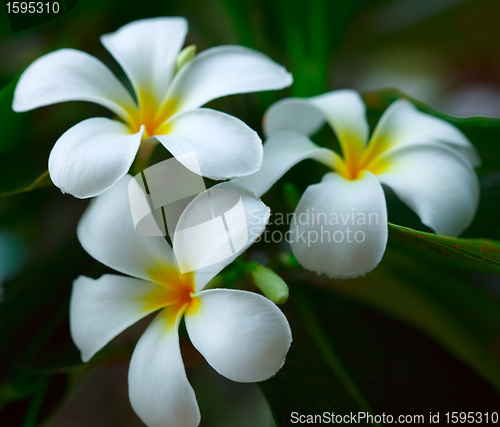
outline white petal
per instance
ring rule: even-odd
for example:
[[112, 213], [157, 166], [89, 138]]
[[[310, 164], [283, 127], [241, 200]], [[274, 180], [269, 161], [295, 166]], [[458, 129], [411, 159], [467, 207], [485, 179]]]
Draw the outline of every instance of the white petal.
[[63, 134], [58, 140], [50, 153], [49, 162], [49, 171], [52, 181], [64, 193], [69, 193], [78, 198], [86, 198], [95, 196], [110, 188], [127, 173], [131, 166], [141, 143], [143, 128], [137, 134], [130, 134], [129, 128], [121, 122], [104, 118], [91, 118], [78, 123]]
[[352, 162], [355, 163], [363, 151], [368, 140], [369, 126], [366, 117], [366, 108], [359, 94], [355, 91], [346, 89], [330, 92], [316, 97], [310, 98], [310, 102], [322, 111], [337, 137], [341, 146], [344, 160], [348, 165]]
[[262, 53], [240, 46], [219, 46], [205, 51], [199, 54], [182, 68], [175, 77], [169, 90], [167, 98], [175, 101], [179, 111], [190, 110], [201, 106], [214, 99], [233, 94], [281, 89], [291, 85], [293, 79], [290, 73], [283, 67], [279, 65]]
[[128, 184], [132, 178], [128, 174], [112, 188], [92, 201], [80, 220], [77, 230], [78, 238], [84, 249], [93, 257], [100, 262], [116, 270], [129, 275], [151, 281], [151, 273], [159, 270], [164, 267], [174, 266], [172, 250], [163, 237], [144, 236], [136, 232], [133, 221], [129, 203]]
[[[262, 143], [257, 133], [240, 120], [232, 116], [211, 109], [196, 109], [175, 116], [167, 122], [170, 128], [168, 135], [156, 135], [157, 139], [187, 168], [194, 172], [215, 180], [226, 179], [248, 175], [257, 171], [261, 167], [263, 152]], [[189, 153], [195, 153], [197, 160], [197, 164], [186, 161], [190, 156], [177, 157]]]
[[200, 290], [225, 267], [246, 250], [263, 232], [269, 220], [270, 210], [265, 204], [255, 198], [251, 192], [244, 188], [228, 181], [215, 186], [193, 199], [179, 218], [173, 240], [174, 252], [178, 262], [188, 270], [195, 270], [195, 281], [196, 291]]
[[179, 17], [171, 18], [157, 18], [138, 20], [125, 25], [115, 32], [101, 36], [101, 41], [106, 48], [110, 52], [125, 71], [138, 95], [145, 94], [153, 97], [159, 103], [165, 95], [174, 72], [176, 57], [184, 43], [188, 28], [187, 20]]
[[81, 352], [81, 359], [85, 362], [91, 359], [93, 355], [124, 330], [139, 320], [160, 307], [148, 303], [148, 296], [153, 295], [160, 285], [124, 276], [110, 275], [105, 275], [96, 280], [82, 276], [74, 281], [70, 304], [70, 327], [72, 339]]
[[476, 167], [481, 164], [481, 160], [475, 148], [458, 128], [443, 120], [421, 112], [414, 107], [409, 101], [402, 99], [393, 103], [384, 113], [376, 127], [370, 141], [370, 150], [374, 150], [380, 153], [413, 145], [426, 144], [434, 142], [448, 144], [452, 147], [460, 152]]
[[429, 144], [425, 145], [411, 146], [388, 154], [381, 159], [386, 164], [386, 168], [378, 177], [381, 182], [392, 188], [399, 198], [414, 210], [419, 216], [422, 222], [440, 234], [452, 236], [457, 236], [468, 227], [474, 217], [479, 199], [479, 186], [478, 179], [471, 164], [459, 153], [444, 145]]
[[371, 172], [365, 171], [358, 180], [348, 180], [336, 173], [326, 174], [321, 183], [309, 186], [304, 193], [295, 212], [295, 219], [290, 228], [290, 239], [293, 252], [299, 262], [306, 268], [319, 274], [324, 273], [333, 278], [342, 278], [357, 277], [365, 274], [377, 266], [385, 251], [388, 236], [387, 211], [384, 194], [380, 184]]
[[178, 325], [182, 312], [176, 313], [174, 307], [167, 307], [152, 322], [138, 342], [131, 359], [128, 378], [129, 384], [129, 396], [133, 409], [145, 424], [149, 427], [163, 427], [167, 426], [184, 427], [197, 427], [200, 421], [200, 415], [194, 392], [188, 381], [184, 367], [179, 346]]
[[337, 136], [341, 147], [343, 156], [347, 165], [355, 164], [361, 155], [368, 139], [369, 128], [366, 119], [366, 107], [358, 93], [352, 90], [345, 89], [326, 93], [322, 95], [302, 100], [294, 98], [277, 102], [268, 111], [264, 119], [264, 128], [267, 135], [273, 135], [280, 131], [291, 131], [311, 135], [319, 129], [326, 119]]
[[354, 139], [360, 142], [364, 145], [368, 141], [369, 127], [366, 118], [366, 107], [358, 92], [351, 90], [345, 89], [330, 92], [325, 94], [314, 97], [309, 100], [313, 105], [320, 109], [335, 132], [341, 143], [344, 138], [349, 139]]
[[[366, 118], [366, 108], [359, 94], [352, 90], [337, 90], [318, 96], [302, 100], [294, 99], [280, 101], [272, 106], [266, 114], [264, 122], [266, 134], [271, 135], [279, 131], [292, 131], [309, 135], [317, 131], [326, 119], [334, 131], [342, 148], [343, 156], [347, 164], [354, 162], [361, 154], [368, 139], [369, 127]], [[310, 105], [308, 109], [306, 103]]]
[[111, 110], [125, 120], [130, 116], [127, 110], [132, 111], [136, 109], [136, 105], [132, 98], [125, 88], [104, 64], [92, 56], [80, 51], [71, 49], [61, 49], [42, 56], [35, 61], [23, 72], [15, 89], [13, 104], [14, 111], [21, 112], [52, 104], [68, 101], [90, 101], [101, 105]]
[[325, 116], [321, 110], [311, 103], [309, 99], [293, 98], [287, 98], [278, 101], [269, 107], [265, 114], [263, 121], [264, 132], [266, 136], [271, 136], [279, 132], [287, 131], [310, 136], [317, 132], [323, 125], [326, 120]]
[[222, 375], [234, 381], [243, 382], [256, 382], [265, 380], [274, 375], [283, 365], [292, 340], [291, 332], [287, 319], [274, 303], [262, 296], [254, 293], [236, 290], [219, 289], [203, 291], [196, 295], [200, 302], [186, 313], [185, 321], [189, 336], [193, 344], [215, 370]]
[[233, 180], [234, 182], [247, 188], [253, 192], [256, 197], [260, 197], [268, 191], [272, 186], [278, 180], [290, 169], [295, 165], [305, 159], [313, 159], [332, 168], [336, 167], [338, 160], [338, 155], [332, 151], [318, 146], [305, 136], [299, 134], [288, 132], [283, 132], [272, 135], [264, 144], [264, 154], [261, 169], [257, 172], [251, 175]]

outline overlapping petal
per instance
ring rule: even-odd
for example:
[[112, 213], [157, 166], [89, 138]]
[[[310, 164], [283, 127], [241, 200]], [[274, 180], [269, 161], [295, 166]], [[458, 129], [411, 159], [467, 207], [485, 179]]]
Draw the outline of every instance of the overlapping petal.
[[[167, 122], [169, 129], [167, 134], [155, 136], [185, 167], [198, 174], [216, 180], [228, 179], [252, 174], [260, 168], [262, 162], [263, 152], [262, 143], [257, 133], [240, 120], [234, 117], [221, 112], [209, 109], [197, 109], [176, 115]], [[194, 152], [198, 161], [194, 163], [189, 161], [193, 156], [178, 156]]]
[[111, 187], [127, 173], [134, 160], [140, 145], [143, 132], [142, 128], [138, 133], [132, 134], [126, 125], [118, 121], [102, 118], [91, 118], [78, 123], [63, 134], [54, 145], [49, 157], [49, 171], [52, 181], [64, 193], [69, 193], [79, 198], [86, 198], [96, 196]]
[[19, 112], [31, 110], [40, 107], [67, 101], [90, 101], [101, 105], [109, 109], [126, 121], [130, 116], [128, 111], [135, 111], [137, 107], [133, 99], [125, 88], [104, 64], [89, 54], [73, 49], [61, 49], [45, 55], [36, 60], [22, 73], [15, 90], [12, 110]]
[[380, 160], [383, 172], [377, 176], [381, 182], [392, 188], [399, 198], [417, 213], [423, 223], [442, 235], [457, 236], [468, 227], [474, 217], [479, 199], [479, 185], [477, 176], [469, 161], [459, 153], [445, 145], [427, 144], [420, 144], [397, 150], [387, 154]]
[[[195, 344], [217, 370], [230, 379], [245, 382], [262, 381], [275, 374], [282, 366], [291, 342], [291, 332], [286, 318], [272, 302], [262, 296], [248, 292], [221, 290], [202, 291], [193, 296], [187, 296], [185, 291], [190, 289], [175, 272], [176, 279], [164, 284], [165, 274], [174, 274], [174, 265], [172, 251], [163, 238], [143, 236], [135, 231], [129, 204], [128, 189], [131, 177], [127, 175], [112, 188], [95, 199], [83, 216], [78, 227], [78, 237], [84, 248], [97, 260], [119, 271], [148, 280], [157, 280], [158, 284], [128, 277], [106, 275], [97, 280], [81, 277], [75, 281], [71, 302], [71, 331], [75, 342], [81, 350], [83, 359], [87, 360], [115, 336], [136, 321], [155, 310], [162, 309], [138, 342], [133, 354], [129, 371], [129, 397], [134, 410], [148, 427], [160, 427], [167, 425], [194, 427], [200, 423], [200, 415], [195, 396], [186, 376], [179, 347], [178, 325], [189, 303], [189, 332]], [[183, 230], [197, 224], [205, 224], [208, 213], [211, 218], [224, 218], [220, 235], [200, 235], [193, 245], [204, 245], [201, 250], [220, 250], [222, 238], [231, 238], [233, 253], [220, 262], [195, 272], [195, 291], [200, 291], [210, 279], [246, 249], [262, 232], [269, 219], [270, 210], [248, 190], [230, 182], [220, 184], [197, 196], [187, 207], [179, 219], [173, 239], [175, 247], [179, 229]], [[198, 255], [195, 250], [190, 256]]]
[[263, 381], [274, 375], [282, 366], [292, 340], [290, 328], [286, 318], [276, 305], [266, 298], [254, 293], [235, 290], [220, 289], [203, 291], [198, 294], [199, 303], [186, 313], [186, 325], [189, 336], [193, 344], [213, 368], [222, 375], [234, 381], [245, 382], [252, 382]]
[[458, 128], [443, 120], [419, 111], [408, 100], [400, 99], [389, 106], [380, 119], [374, 131], [369, 144], [369, 151], [379, 155], [386, 152], [415, 145], [433, 143], [442, 143], [447, 144], [460, 152], [476, 167], [480, 166], [481, 161], [476, 149]]
[[385, 250], [388, 234], [386, 202], [382, 187], [375, 176], [366, 170], [357, 180], [348, 180], [336, 173], [326, 174], [321, 183], [309, 186], [304, 193], [296, 209], [294, 222], [290, 228], [290, 239], [293, 252], [299, 262], [306, 268], [319, 274], [324, 273], [333, 278], [347, 278], [361, 276], [372, 270], [380, 262]]
[[168, 92], [167, 99], [175, 101], [177, 106], [177, 111], [187, 111], [201, 106], [214, 99], [233, 94], [281, 89], [292, 84], [292, 76], [281, 66], [262, 53], [240, 46], [221, 46], [206, 50], [198, 55], [181, 69], [175, 77]]
[[[78, 238], [84, 249], [94, 258], [100, 262], [120, 272], [142, 279], [151, 280], [151, 273], [174, 265], [172, 250], [163, 237], [144, 236], [136, 232], [133, 221], [128, 196], [128, 183], [133, 178], [127, 175], [112, 188], [97, 198], [93, 200], [81, 219], [77, 230]], [[158, 236], [162, 235], [159, 231]]]
[[[177, 257], [185, 254], [197, 265], [203, 265], [205, 260], [215, 260], [220, 256], [220, 260], [211, 263], [205, 267], [197, 268], [195, 272], [195, 287], [197, 292], [203, 289], [208, 282], [246, 250], [263, 232], [269, 220], [270, 210], [265, 204], [255, 198], [250, 191], [234, 183], [228, 182], [218, 184], [205, 192], [200, 194], [190, 202], [179, 218], [174, 236], [173, 246]], [[182, 230], [193, 231], [186, 237], [182, 236]], [[198, 232], [195, 225], [202, 225]]]
[[286, 98], [278, 101], [269, 107], [264, 116], [263, 121], [263, 129], [266, 136], [269, 137], [281, 132], [293, 132], [304, 135], [311, 136], [321, 128], [325, 124], [326, 119], [322, 111], [311, 103], [309, 99], [299, 98]]
[[344, 158], [347, 164], [352, 164], [363, 151], [368, 139], [369, 128], [366, 118], [366, 108], [359, 94], [352, 90], [338, 90], [314, 97], [305, 99], [292, 98], [278, 102], [271, 107], [266, 114], [264, 122], [265, 133], [269, 136], [282, 131], [290, 131], [310, 135], [317, 131], [326, 119], [335, 133], [341, 146]]
[[187, 20], [180, 17], [160, 17], [135, 21], [125, 25], [115, 32], [101, 36], [101, 42], [123, 68], [131, 82], [138, 97], [147, 96], [153, 97], [158, 105], [161, 102], [166, 93], [174, 72], [176, 58], [184, 42], [188, 28]]
[[369, 128], [366, 118], [366, 107], [358, 92], [346, 89], [331, 92], [311, 98], [310, 102], [322, 111], [326, 119], [334, 131], [338, 139], [342, 149], [344, 159], [349, 165], [363, 150], [368, 140]]
[[70, 327], [72, 339], [81, 352], [82, 361], [87, 362], [98, 351], [121, 332], [142, 318], [161, 307], [150, 303], [152, 300], [151, 296], [161, 291], [158, 285], [145, 281], [124, 276], [110, 275], [105, 275], [96, 280], [82, 276], [74, 281], [70, 305]]
[[178, 325], [183, 312], [173, 305], [164, 309], [151, 323], [136, 345], [130, 364], [128, 380], [129, 384], [129, 396], [133, 409], [148, 427], [163, 427], [167, 426], [184, 427], [196, 427], [200, 421], [200, 414], [195, 395], [186, 375], [179, 346]]
[[264, 145], [264, 155], [261, 169], [257, 172], [251, 175], [233, 180], [234, 182], [247, 188], [253, 192], [256, 197], [260, 197], [268, 191], [272, 186], [278, 180], [290, 169], [295, 165], [305, 159], [313, 159], [330, 167], [336, 168], [339, 161], [339, 156], [331, 150], [317, 146], [306, 136], [290, 132], [280, 132], [268, 138]]
[[[368, 145], [364, 147], [369, 133], [364, 104], [356, 91], [342, 90], [307, 99], [292, 98], [275, 103], [266, 114], [264, 125], [268, 140], [264, 145], [265, 154], [262, 168], [258, 173], [235, 181], [250, 188], [260, 196], [290, 167], [301, 159], [300, 148], [305, 150], [304, 158], [308, 158], [307, 144], [278, 144], [280, 139], [284, 140], [283, 131], [288, 130], [308, 135], [317, 131], [326, 119], [337, 134], [344, 158], [328, 164], [340, 174], [327, 174], [321, 184], [309, 187], [303, 195], [296, 212], [296, 220], [302, 216], [309, 218], [304, 225], [299, 222], [291, 226], [292, 249], [299, 261], [308, 269], [335, 277], [355, 277], [366, 273], [376, 266], [384, 253], [387, 237], [387, 216], [383, 192], [374, 175], [383, 183], [391, 186], [401, 199], [417, 212], [423, 222], [440, 234], [458, 235], [472, 222], [478, 204], [479, 188], [473, 166], [481, 164], [478, 153], [462, 132], [444, 120], [422, 113], [406, 100], [398, 100], [388, 108], [380, 120]], [[369, 224], [368, 230], [363, 230], [363, 221], [352, 223], [329, 223], [331, 214], [339, 218], [349, 216], [348, 208], [352, 209], [352, 215], [376, 215], [378, 227]], [[349, 237], [353, 239], [357, 231], [363, 232], [363, 241], [358, 244], [348, 244]], [[319, 214], [328, 215], [323, 229], [314, 216]], [[341, 242], [333, 241], [336, 235]]]

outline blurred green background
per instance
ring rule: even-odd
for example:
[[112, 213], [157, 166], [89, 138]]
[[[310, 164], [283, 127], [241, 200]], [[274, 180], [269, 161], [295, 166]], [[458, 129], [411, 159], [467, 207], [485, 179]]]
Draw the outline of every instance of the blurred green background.
[[[200, 403], [203, 426], [291, 426], [290, 413], [317, 414], [326, 411], [341, 414], [360, 411], [398, 415], [440, 413], [442, 425], [447, 411], [491, 412], [500, 409], [500, 248], [500, 123], [500, 61], [499, 0], [489, 0], [213, 0], [157, 1], [83, 0], [67, 14], [41, 26], [12, 34], [4, 8], [0, 6], [0, 144], [0, 423], [1, 427], [142, 426], [127, 400], [126, 374], [131, 351], [147, 320], [119, 336], [84, 367], [68, 333], [68, 305], [72, 281], [81, 274], [96, 278], [108, 271], [83, 251], [76, 238], [75, 227], [88, 202], [63, 194], [44, 177], [51, 148], [64, 131], [84, 118], [111, 115], [105, 108], [87, 103], [60, 104], [17, 115], [11, 111], [13, 88], [20, 73], [36, 58], [60, 47], [78, 48], [100, 58], [124, 81], [123, 72], [99, 42], [99, 36], [135, 19], [158, 16], [185, 16], [191, 25], [186, 44], [196, 44], [199, 51], [221, 44], [240, 44], [262, 51], [294, 73], [294, 85], [285, 91], [234, 96], [214, 101], [208, 105], [239, 117], [262, 135], [261, 117], [270, 104], [285, 96], [313, 96], [332, 89], [353, 88], [364, 92], [371, 129], [390, 102], [399, 97], [409, 97], [423, 110], [451, 121], [464, 131], [478, 149], [485, 163], [479, 170], [482, 195], [476, 219], [462, 237], [487, 241], [434, 239], [391, 226], [387, 252], [378, 268], [361, 279], [334, 282], [299, 268], [285, 245], [258, 243], [244, 257], [269, 263], [290, 285], [290, 299], [282, 308], [291, 322], [294, 339], [285, 367], [273, 378], [258, 386], [231, 383], [214, 373], [182, 333], [181, 346], [188, 374]], [[320, 180], [326, 169], [313, 162], [304, 162], [288, 172], [263, 199], [275, 212], [292, 212], [303, 189]], [[386, 188], [390, 223], [428, 232], [414, 214]], [[237, 263], [224, 271], [222, 285], [258, 291]], [[325, 127], [313, 140], [322, 146], [337, 147], [333, 133]], [[153, 163], [168, 155], [162, 146], [154, 152]]]

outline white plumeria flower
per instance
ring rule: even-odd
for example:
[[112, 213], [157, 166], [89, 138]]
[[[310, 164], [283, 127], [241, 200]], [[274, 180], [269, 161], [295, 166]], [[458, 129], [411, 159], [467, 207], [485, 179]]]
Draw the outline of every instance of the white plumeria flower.
[[[258, 198], [293, 166], [304, 159], [311, 158], [330, 167], [333, 171], [326, 174], [321, 183], [309, 186], [304, 193], [296, 209], [289, 239], [294, 255], [305, 268], [336, 278], [348, 278], [363, 275], [372, 270], [380, 261], [385, 251], [388, 235], [386, 200], [381, 184], [389, 186], [403, 202], [418, 214], [422, 222], [439, 234], [457, 236], [470, 224], [475, 214], [479, 198], [479, 186], [474, 167], [480, 164], [479, 156], [464, 134], [447, 122], [420, 112], [407, 100], [397, 100], [385, 111], [368, 142], [369, 130], [364, 103], [357, 92], [350, 90], [339, 90], [308, 99], [291, 98], [280, 101], [270, 107], [263, 121], [268, 140], [264, 143], [264, 158], [261, 170], [255, 174], [234, 181], [252, 190]], [[342, 157], [333, 151], [316, 145], [307, 137], [319, 130], [326, 120], [336, 134], [342, 151]]]
[[[43, 56], [32, 63], [21, 76], [14, 94], [13, 109], [18, 112], [67, 101], [90, 101], [110, 109], [121, 121], [99, 118], [87, 119], [72, 127], [59, 138], [50, 154], [49, 170], [52, 181], [63, 191], [80, 198], [94, 197], [111, 187], [128, 172], [142, 143], [140, 154], [147, 158], [153, 146], [159, 141], [175, 156], [195, 151], [202, 175], [217, 180], [248, 175], [258, 170], [262, 161], [262, 143], [256, 132], [235, 117], [210, 109], [198, 108], [212, 100], [226, 95], [284, 88], [292, 84], [292, 77], [286, 70], [261, 53], [239, 46], [222, 46], [209, 49], [189, 60], [176, 72], [176, 59], [187, 55], [179, 55], [189, 26], [183, 17], [146, 19], [129, 23], [115, 32], [101, 37], [101, 42], [123, 68], [135, 91], [135, 99], [104, 64], [89, 54], [73, 49], [61, 49]], [[184, 166], [199, 174], [198, 167], [188, 162]]]
[[[270, 300], [258, 294], [237, 290], [219, 289], [203, 290], [206, 284], [221, 270], [248, 247], [263, 231], [269, 219], [270, 209], [248, 191], [239, 191], [247, 218], [252, 220], [250, 228], [245, 221], [242, 235], [250, 234], [246, 246], [231, 257], [209, 268], [181, 275], [177, 273], [172, 250], [163, 237], [143, 236], [135, 231], [128, 198], [128, 184], [132, 178], [128, 174], [111, 189], [93, 200], [78, 226], [78, 238], [85, 250], [96, 259], [109, 267], [133, 277], [107, 274], [96, 280], [81, 275], [74, 283], [70, 306], [70, 325], [72, 338], [79, 349], [83, 360], [87, 361], [113, 338], [140, 319], [157, 310], [161, 310], [138, 341], [131, 360], [129, 371], [129, 396], [133, 409], [148, 427], [182, 427], [197, 426], [201, 419], [194, 392], [187, 379], [180, 352], [178, 330], [180, 320], [184, 315], [187, 331], [193, 344], [215, 370], [229, 379], [240, 382], [253, 382], [262, 381], [274, 375], [282, 366], [291, 342], [291, 331], [285, 316]], [[214, 251], [225, 244], [227, 236], [210, 235]], [[189, 211], [196, 197], [180, 217], [196, 215], [196, 209]], [[232, 187], [230, 183], [223, 183], [218, 188]], [[232, 228], [233, 237], [238, 238], [238, 230]]]

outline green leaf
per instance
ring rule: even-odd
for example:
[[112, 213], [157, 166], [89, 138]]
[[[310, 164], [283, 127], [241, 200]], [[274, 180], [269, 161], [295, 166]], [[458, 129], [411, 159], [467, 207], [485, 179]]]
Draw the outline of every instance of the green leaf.
[[500, 341], [500, 301], [497, 296], [488, 291], [478, 278], [474, 280], [463, 272], [451, 269], [444, 263], [440, 263], [442, 257], [430, 257], [423, 259], [401, 247], [398, 240], [389, 237], [388, 247], [382, 261], [376, 269], [365, 277], [346, 281], [323, 280], [323, 285], [407, 324], [427, 335], [460, 360], [468, 365], [500, 391], [500, 353], [497, 346]]
[[389, 240], [396, 239], [401, 242], [407, 252], [411, 253], [415, 253], [426, 258], [434, 259], [440, 263], [448, 265], [456, 268], [492, 274], [500, 274], [500, 243], [496, 241], [485, 239], [477, 239], [455, 238], [414, 230], [410, 228], [389, 224], [390, 234]]
[[288, 286], [281, 277], [272, 270], [253, 261], [246, 264], [247, 271], [250, 273], [256, 286], [260, 289], [265, 296], [276, 304], [282, 304], [287, 301], [289, 294]]
[[[292, 413], [305, 414], [327, 414], [343, 415], [362, 412], [381, 415], [422, 414], [428, 419], [429, 412], [457, 411], [496, 410], [499, 393], [465, 364], [443, 349], [435, 342], [413, 328], [365, 306], [364, 301], [355, 301], [349, 291], [358, 287], [360, 282], [352, 281], [338, 283], [338, 287], [346, 290], [345, 295], [334, 286], [335, 293], [327, 290], [331, 281], [309, 273], [298, 274], [294, 272], [290, 276], [290, 300], [283, 307], [292, 327], [293, 341], [284, 366], [274, 377], [260, 385], [269, 403], [278, 427], [294, 425], [291, 418]], [[391, 299], [391, 294], [384, 294], [380, 298]], [[380, 287], [372, 291], [377, 294]], [[360, 425], [371, 425], [362, 421]]]

